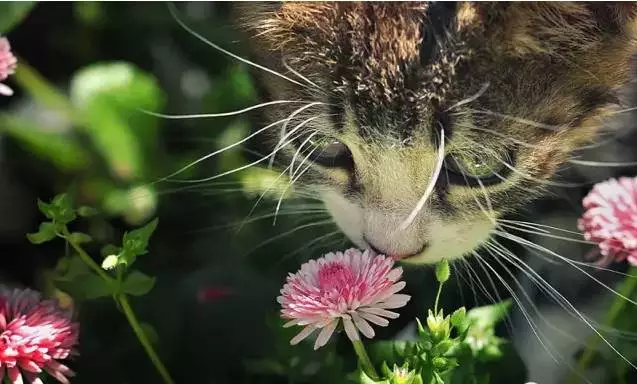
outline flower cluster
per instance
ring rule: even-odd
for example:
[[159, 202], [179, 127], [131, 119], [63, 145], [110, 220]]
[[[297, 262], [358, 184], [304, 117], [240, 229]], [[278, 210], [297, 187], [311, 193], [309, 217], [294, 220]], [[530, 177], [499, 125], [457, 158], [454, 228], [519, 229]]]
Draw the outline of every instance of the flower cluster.
[[399, 280], [402, 275], [402, 268], [393, 268], [394, 261], [390, 258], [377, 254], [370, 250], [362, 252], [356, 249], [350, 249], [344, 252], [330, 253], [316, 260], [312, 260], [304, 264], [296, 274], [290, 274], [277, 300], [282, 306], [282, 317], [291, 320], [285, 326], [301, 325], [305, 327], [290, 343], [295, 344], [306, 338], [317, 330], [321, 330], [315, 342], [315, 349], [325, 345], [341, 321], [348, 337], [353, 341], [359, 340], [359, 332], [369, 338], [374, 337], [375, 333], [370, 323], [387, 327], [389, 320], [399, 317], [398, 313], [388, 310], [403, 307], [410, 299], [410, 295], [398, 294], [407, 284]]
[[586, 211], [579, 220], [578, 225], [579, 229], [584, 232], [585, 238], [598, 244], [601, 253], [606, 260], [611, 259], [617, 261], [627, 260], [630, 264], [637, 266], [637, 178], [622, 177], [618, 179], [612, 179], [596, 184], [589, 194], [583, 200], [583, 205]]
[[71, 313], [60, 308], [57, 302], [53, 300], [42, 300], [40, 295], [36, 292], [28, 289], [24, 290], [13, 290], [1, 289], [0, 294], [0, 381], [7, 375], [12, 384], [23, 383], [25, 380], [33, 384], [43, 384], [39, 376], [44, 370], [58, 381], [65, 384], [69, 383], [67, 376], [72, 376], [73, 372], [60, 362], [74, 353], [73, 347], [78, 343], [79, 326], [71, 318]]
[[13, 90], [6, 85], [1, 82], [5, 80], [14, 73], [17, 65], [17, 60], [11, 51], [11, 48], [8, 40], [4, 37], [0, 37], [0, 95], [10, 96], [13, 94]]

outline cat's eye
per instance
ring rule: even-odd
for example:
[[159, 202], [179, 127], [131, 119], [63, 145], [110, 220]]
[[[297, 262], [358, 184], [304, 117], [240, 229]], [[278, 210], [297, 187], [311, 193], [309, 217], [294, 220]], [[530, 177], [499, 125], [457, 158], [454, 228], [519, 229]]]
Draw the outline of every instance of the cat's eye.
[[448, 175], [449, 182], [456, 184], [474, 186], [495, 184], [501, 182], [508, 174], [510, 169], [506, 165], [511, 163], [511, 156], [485, 152], [463, 151], [458, 151], [447, 156], [445, 163], [446, 170]]
[[303, 151], [310, 160], [321, 165], [328, 167], [336, 167], [351, 168], [353, 160], [351, 153], [348, 147], [340, 141], [330, 136], [324, 135], [314, 134], [307, 141], [306, 147]]

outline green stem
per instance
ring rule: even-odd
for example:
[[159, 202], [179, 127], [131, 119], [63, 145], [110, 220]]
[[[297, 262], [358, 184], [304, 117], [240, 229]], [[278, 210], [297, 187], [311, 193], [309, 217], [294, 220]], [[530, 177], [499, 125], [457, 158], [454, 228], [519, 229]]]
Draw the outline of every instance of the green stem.
[[441, 293], [443, 285], [442, 281], [439, 285], [437, 293], [435, 300], [434, 307], [434, 316], [437, 316], [438, 314], [438, 310], [439, 300]]
[[[615, 298], [606, 314], [603, 324], [606, 327], [611, 327], [617, 317], [621, 312], [625, 306], [627, 301], [624, 297], [630, 297], [637, 286], [637, 267], [630, 267], [628, 274], [620, 284], [617, 290], [620, 293]], [[599, 335], [595, 334], [590, 337], [585, 349], [579, 360], [577, 367], [571, 374], [569, 383], [578, 383], [580, 378], [579, 375], [584, 373], [588, 365], [592, 360], [601, 341]]]
[[[166, 384], [173, 384], [174, 382], [149, 341], [140, 324], [128, 301], [128, 297], [124, 294], [116, 295], [116, 300], [122, 309], [128, 321], [147, 354]], [[80, 245], [70, 240], [70, 234], [67, 228], [63, 228], [62, 236], [71, 247], [76, 251], [80, 258], [104, 280], [110, 283], [114, 282], [115, 279], [108, 275], [90, 256]], [[118, 274], [118, 280], [121, 280], [121, 271]]]
[[70, 240], [70, 234], [68, 229], [64, 228], [63, 231], [62, 236], [73, 249], [77, 252], [79, 256], [83, 261], [86, 264], [92, 269], [103, 279], [108, 282], [112, 282], [113, 278], [106, 273], [91, 257], [88, 253], [86, 253], [80, 245]]
[[129, 303], [128, 298], [125, 294], [120, 294], [117, 299], [123, 310], [126, 317], [132, 328], [147, 354], [159, 373], [162, 377], [164, 382], [168, 384], [173, 384], [174, 382], [161, 360], [153, 348], [151, 342], [149, 341]]
[[369, 357], [361, 340], [352, 341], [353, 346], [357, 356], [360, 364], [363, 370], [367, 376], [374, 380], [379, 380], [379, 376], [376, 371]]

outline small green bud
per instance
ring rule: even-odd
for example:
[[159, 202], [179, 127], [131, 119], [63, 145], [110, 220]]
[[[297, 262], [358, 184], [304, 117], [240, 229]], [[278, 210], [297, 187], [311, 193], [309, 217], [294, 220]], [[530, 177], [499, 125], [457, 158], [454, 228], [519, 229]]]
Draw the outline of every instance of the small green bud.
[[410, 371], [407, 363], [401, 367], [396, 366], [398, 365], [394, 365], [394, 368], [390, 378], [390, 384], [413, 384], [417, 383], [416, 378], [418, 376], [415, 370]]
[[445, 259], [443, 259], [437, 263], [435, 269], [436, 279], [437, 277], [438, 282], [443, 283], [447, 281], [449, 279], [450, 275], [450, 269], [448, 261]]
[[439, 371], [443, 370], [446, 368], [448, 361], [446, 358], [442, 357], [434, 357], [432, 361], [434, 368], [435, 369]]
[[427, 325], [431, 333], [434, 342], [444, 340], [449, 338], [451, 331], [450, 320], [449, 316], [443, 318], [441, 314], [436, 316], [432, 316], [431, 312], [427, 318]]

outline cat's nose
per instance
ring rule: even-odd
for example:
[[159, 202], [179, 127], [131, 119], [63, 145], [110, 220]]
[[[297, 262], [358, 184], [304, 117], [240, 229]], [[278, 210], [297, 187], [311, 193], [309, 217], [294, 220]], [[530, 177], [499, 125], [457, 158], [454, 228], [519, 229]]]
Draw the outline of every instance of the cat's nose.
[[425, 242], [417, 251], [408, 253], [402, 253], [390, 250], [391, 249], [383, 249], [378, 247], [371, 241], [365, 237], [364, 239], [368, 246], [372, 250], [378, 254], [384, 255], [392, 257], [396, 259], [405, 259], [414, 256], [418, 255], [425, 251], [429, 245], [429, 242]]

